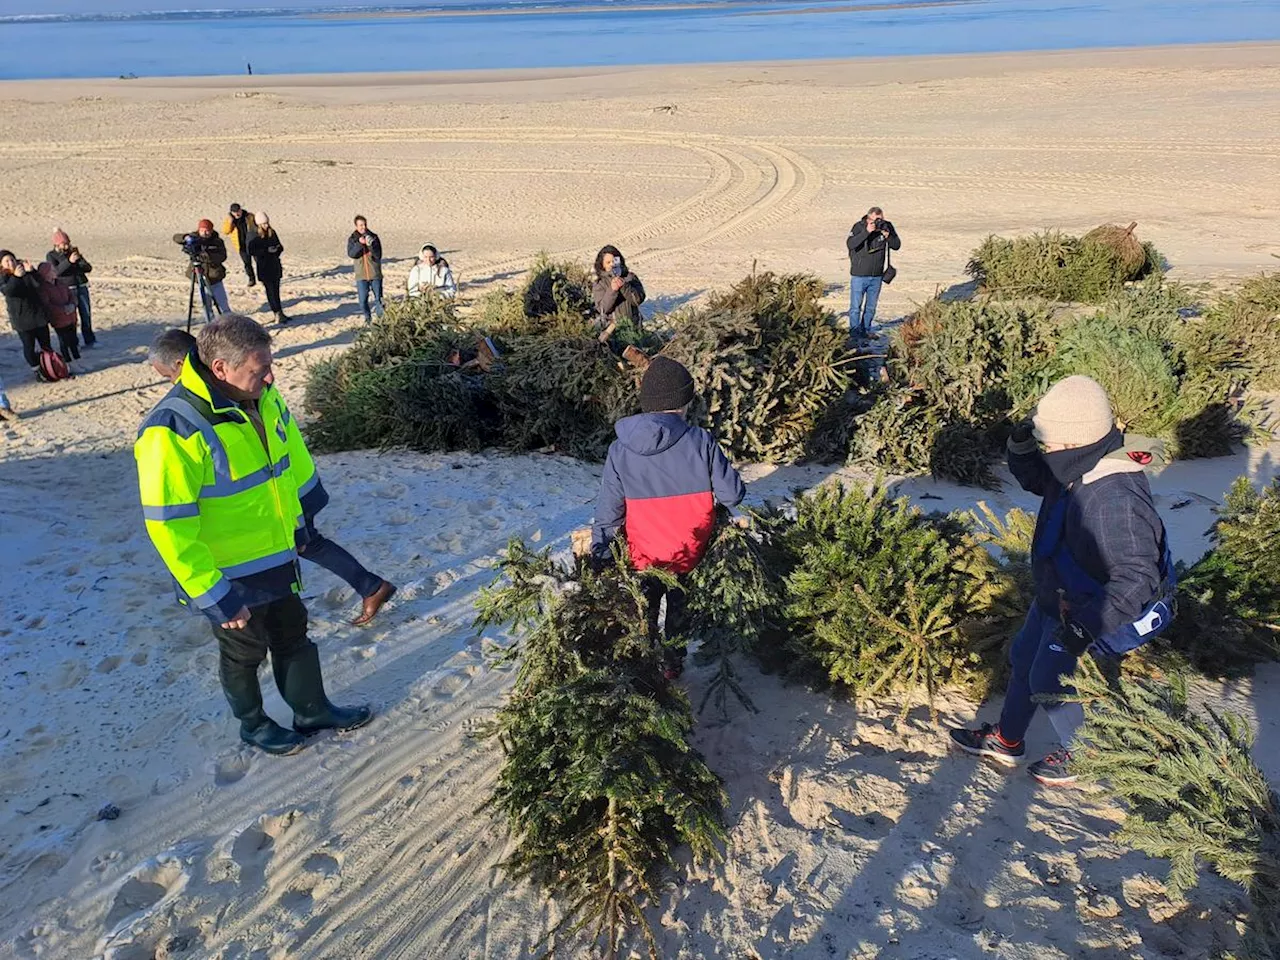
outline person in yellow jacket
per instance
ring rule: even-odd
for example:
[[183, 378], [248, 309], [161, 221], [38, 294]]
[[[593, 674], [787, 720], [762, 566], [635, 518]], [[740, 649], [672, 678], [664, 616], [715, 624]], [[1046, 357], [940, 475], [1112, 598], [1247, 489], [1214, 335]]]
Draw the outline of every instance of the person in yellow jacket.
[[[325, 695], [317, 649], [307, 636], [307, 611], [301, 599], [297, 549], [308, 536], [304, 516], [312, 516], [328, 501], [313, 461], [282, 397], [272, 384], [271, 335], [251, 318], [227, 313], [203, 327], [175, 385], [143, 422], [134, 447], [145, 527], [175, 583], [179, 602], [206, 615], [220, 646], [220, 681], [245, 742], [274, 754], [290, 754], [304, 747], [306, 735], [327, 729], [349, 730], [366, 724], [373, 714], [369, 707], [336, 708]], [[264, 712], [257, 670], [269, 652], [276, 684], [293, 713], [292, 731], [280, 726]]]
[[255, 286], [257, 281], [254, 269], [254, 263], [249, 251], [249, 243], [257, 234], [257, 222], [253, 213], [243, 209], [239, 203], [232, 203], [228, 215], [224, 220], [222, 234], [231, 238], [231, 242], [241, 259], [246, 273], [249, 287]]

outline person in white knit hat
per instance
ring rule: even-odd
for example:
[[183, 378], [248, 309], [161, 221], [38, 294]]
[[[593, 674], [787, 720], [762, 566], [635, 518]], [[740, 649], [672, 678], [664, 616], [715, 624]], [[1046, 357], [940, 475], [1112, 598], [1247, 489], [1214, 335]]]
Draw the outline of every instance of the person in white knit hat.
[[[1015, 427], [1007, 443], [1009, 469], [1023, 488], [1043, 498], [1031, 547], [1035, 600], [1010, 650], [1011, 676], [998, 723], [951, 731], [952, 742], [963, 751], [1014, 766], [1025, 756], [1024, 736], [1039, 705], [1037, 697], [1071, 692], [1061, 678], [1073, 674], [1078, 659], [1087, 649], [1096, 657], [1117, 658], [1161, 634], [1172, 620], [1175, 576], [1164, 527], [1154, 505], [1145, 469], [1164, 460], [1158, 442], [1126, 436], [1118, 429], [1107, 394], [1095, 380], [1077, 374], [1057, 382], [1039, 402], [1030, 421]], [[1074, 783], [1070, 748], [1084, 717], [1080, 704], [1057, 702], [1044, 707], [1061, 745], [1028, 768], [1031, 775], [1043, 784], [1060, 785]]]

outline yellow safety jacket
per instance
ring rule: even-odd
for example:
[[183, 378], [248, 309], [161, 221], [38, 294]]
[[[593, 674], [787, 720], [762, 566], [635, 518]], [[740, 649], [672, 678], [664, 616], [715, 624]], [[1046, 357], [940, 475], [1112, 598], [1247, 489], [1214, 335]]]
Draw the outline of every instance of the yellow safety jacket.
[[134, 447], [146, 530], [176, 584], [179, 602], [197, 608], [216, 624], [231, 620], [242, 606], [257, 606], [300, 590], [296, 546], [305, 516], [313, 516], [327, 501], [315, 466], [296, 423], [275, 386], [267, 386], [257, 404], [262, 432], [250, 416], [251, 407], [227, 399], [194, 352], [185, 361], [180, 379], [143, 422]]

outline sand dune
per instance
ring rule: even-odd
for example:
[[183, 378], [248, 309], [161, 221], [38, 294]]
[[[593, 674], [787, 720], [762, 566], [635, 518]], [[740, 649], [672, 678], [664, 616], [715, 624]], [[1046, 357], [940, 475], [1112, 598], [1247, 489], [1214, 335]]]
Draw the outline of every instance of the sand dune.
[[[563, 457], [349, 453], [319, 460], [333, 501], [319, 525], [402, 590], [371, 628], [348, 627], [355, 598], [326, 572], [307, 569], [307, 596], [331, 694], [374, 703], [379, 719], [353, 735], [320, 737], [299, 756], [276, 760], [241, 748], [215, 680], [216, 649], [205, 625], [178, 610], [139, 521], [130, 444], [138, 421], [165, 390], [141, 360], [153, 332], [184, 317], [188, 290], [170, 234], [237, 201], [270, 212], [286, 243], [285, 305], [297, 322], [278, 332], [279, 381], [298, 410], [308, 364], [350, 342], [359, 326], [342, 251], [351, 215], [364, 212], [383, 237], [391, 292], [422, 241], [435, 241], [452, 261], [466, 299], [517, 276], [538, 248], [586, 259], [605, 241], [626, 251], [658, 307], [673, 308], [761, 267], [814, 270], [832, 283], [831, 305], [843, 303], [843, 233], [871, 202], [884, 206], [904, 237], [899, 279], [881, 300], [886, 318], [961, 280], [966, 252], [988, 233], [1136, 220], [1185, 280], [1221, 282], [1274, 264], [1280, 152], [1280, 50], [1260, 46], [990, 58], [505, 75], [7, 85], [0, 153], [1, 244], [37, 258], [61, 224], [91, 258], [100, 349], [87, 353], [80, 378], [44, 388], [29, 383], [13, 336], [0, 335], [0, 371], [24, 420], [0, 430], [0, 692], [0, 957], [504, 958], [526, 956], [558, 914], [532, 887], [508, 885], [497, 868], [509, 840], [480, 807], [496, 775], [495, 747], [473, 735], [503, 697], [507, 675], [486, 669], [482, 642], [471, 630], [473, 597], [512, 534], [567, 550], [569, 532], [589, 518], [599, 470]], [[746, 670], [759, 715], [703, 716], [697, 742], [728, 783], [730, 835], [724, 863], [668, 890], [651, 912], [664, 957], [1200, 957], [1234, 941], [1241, 894], [1212, 877], [1183, 905], [1168, 900], [1161, 865], [1108, 840], [1121, 812], [1094, 795], [1037, 791], [1029, 780], [953, 758], [923, 710], [896, 726], [897, 703], [840, 704]], [[1227, 460], [1175, 465], [1155, 485], [1180, 556], [1196, 556], [1220, 493], [1234, 475], [1274, 476], [1279, 450], [1256, 449]], [[1246, 683], [1203, 692], [1248, 715], [1266, 744], [1280, 737], [1276, 668]], [[756, 501], [821, 481], [835, 468], [749, 469]], [[976, 491], [911, 480], [902, 489], [941, 509], [973, 503]], [[245, 289], [231, 262], [232, 306], [263, 311], [260, 293]], [[972, 718], [980, 707], [953, 697], [941, 703], [943, 720]], [[985, 498], [1000, 510], [1030, 501], [1009, 488]], [[695, 704], [708, 678], [695, 669], [687, 675]], [[120, 807], [119, 820], [96, 819], [106, 803]], [[1280, 779], [1274, 754], [1258, 757]]]

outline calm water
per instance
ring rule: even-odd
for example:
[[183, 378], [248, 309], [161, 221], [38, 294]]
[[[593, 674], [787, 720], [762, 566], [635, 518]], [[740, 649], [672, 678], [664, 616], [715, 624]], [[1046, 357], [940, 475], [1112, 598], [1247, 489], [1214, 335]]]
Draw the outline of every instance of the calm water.
[[[368, 0], [282, 0], [274, 7], [260, 0], [169, 0], [167, 10], [163, 0], [0, 0], [0, 79], [22, 78], [242, 74], [250, 62], [255, 74], [546, 67], [970, 53], [1044, 49], [1280, 39], [1280, 0], [961, 0], [948, 4], [842, 0], [755, 3], [691, 0], [685, 9], [644, 10], [656, 0], [438, 0], [434, 3], [369, 4]], [[442, 16], [413, 16], [413, 10], [443, 12]], [[399, 11], [390, 16], [368, 16], [372, 11]], [[551, 4], [567, 12], [537, 12]]]

